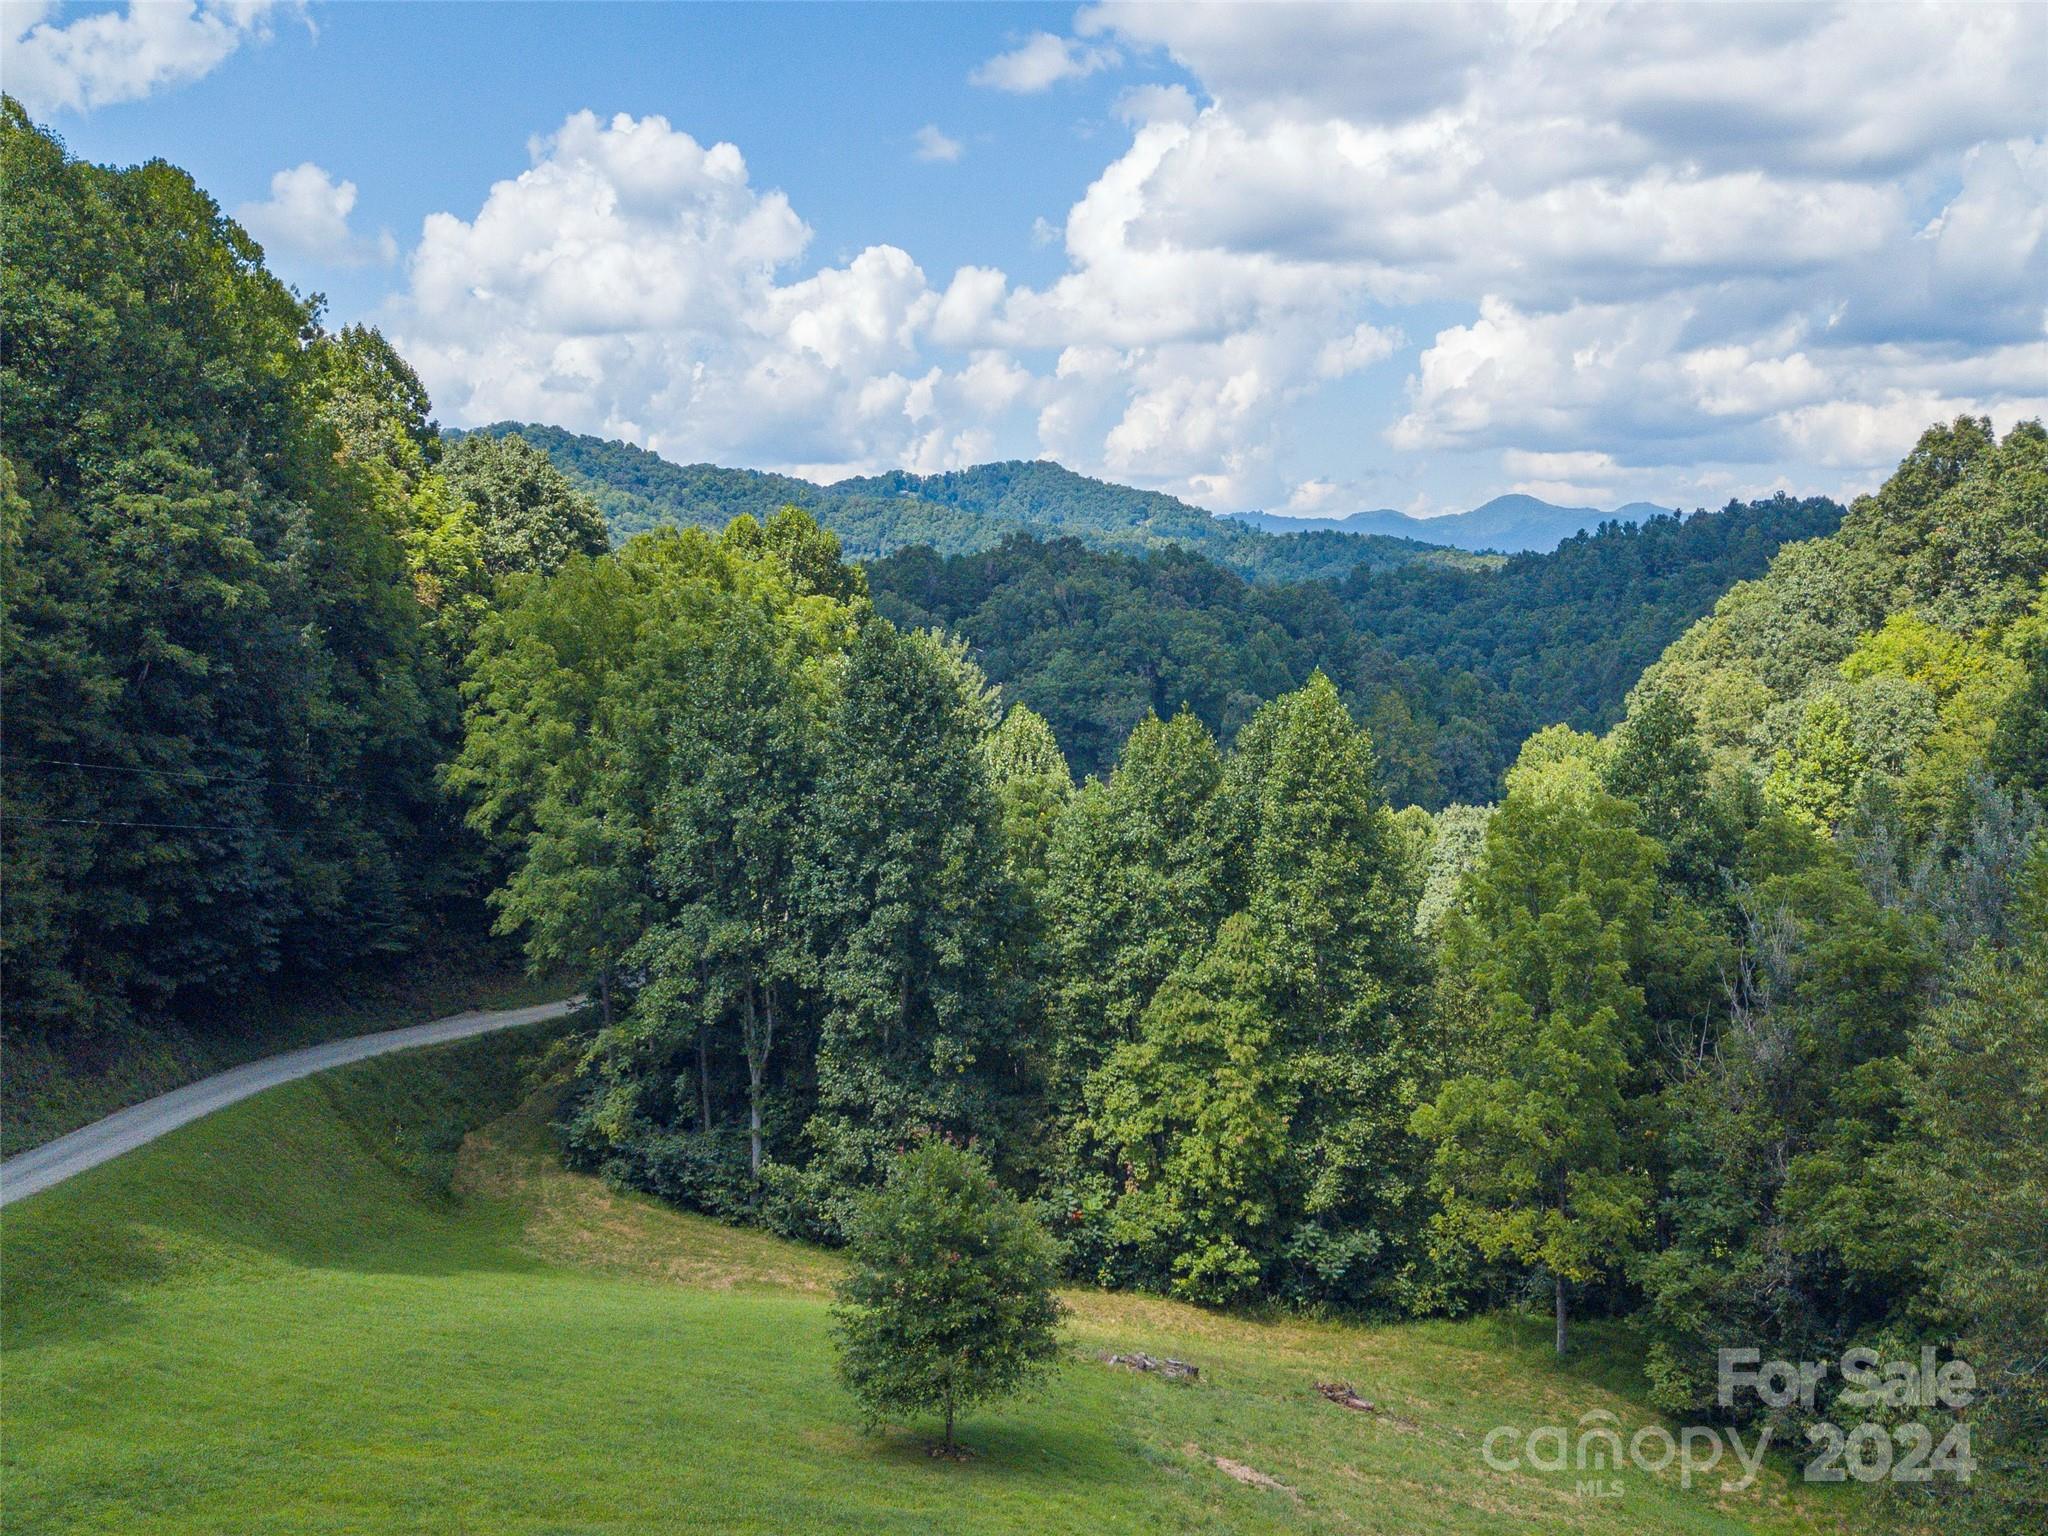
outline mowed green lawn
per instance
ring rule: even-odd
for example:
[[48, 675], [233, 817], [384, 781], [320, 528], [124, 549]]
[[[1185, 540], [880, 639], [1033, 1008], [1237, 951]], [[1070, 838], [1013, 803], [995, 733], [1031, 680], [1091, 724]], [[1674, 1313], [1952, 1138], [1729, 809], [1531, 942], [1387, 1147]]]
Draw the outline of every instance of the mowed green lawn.
[[[517, 1060], [553, 1032], [526, 1032], [363, 1064], [269, 1092], [0, 1215], [5, 1531], [258, 1533], [893, 1532], [1427, 1532], [1835, 1530], [1857, 1511], [1849, 1495], [1826, 1501], [1773, 1468], [1759, 1489], [1739, 1495], [1628, 1471], [1621, 1499], [1579, 1497], [1574, 1474], [1494, 1473], [1481, 1462], [1480, 1438], [1496, 1424], [1568, 1426], [1596, 1408], [1645, 1424], [1619, 1344], [1565, 1368], [1545, 1355], [1541, 1330], [1488, 1322], [1375, 1328], [1235, 1319], [1153, 1299], [1075, 1293], [1072, 1362], [1042, 1395], [965, 1421], [972, 1461], [931, 1459], [923, 1425], [864, 1435], [832, 1375], [827, 1326], [833, 1256], [669, 1211], [556, 1168], [545, 1152], [542, 1100], [505, 1115], [523, 1097]], [[1183, 1387], [1100, 1363], [1110, 1349], [1168, 1354], [1200, 1363], [1202, 1383]], [[1368, 1416], [1331, 1406], [1312, 1388], [1342, 1378], [1390, 1411]]]

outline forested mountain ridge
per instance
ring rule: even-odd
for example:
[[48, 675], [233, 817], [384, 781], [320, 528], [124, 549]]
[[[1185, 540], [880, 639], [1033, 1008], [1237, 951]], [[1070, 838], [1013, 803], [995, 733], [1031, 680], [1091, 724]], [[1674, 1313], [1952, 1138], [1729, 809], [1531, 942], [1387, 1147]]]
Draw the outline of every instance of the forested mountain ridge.
[[1612, 725], [1640, 672], [1732, 583], [1762, 573], [1782, 544], [1832, 531], [1842, 512], [1833, 502], [1778, 498], [1683, 519], [1667, 516], [1578, 536], [1551, 553], [1516, 556], [1496, 569], [1463, 571], [1422, 564], [1329, 582], [1250, 585], [1191, 553], [1162, 551], [1143, 560], [1016, 534], [994, 550], [950, 557], [910, 550], [869, 565], [875, 602], [898, 624], [942, 627], [967, 638], [992, 678], [1049, 720], [1077, 773], [1100, 772], [1147, 710], [1168, 716], [1185, 706], [1226, 741], [1264, 701], [1325, 670], [1372, 729], [1389, 792], [1399, 804], [1491, 800], [1522, 738], [1538, 725], [1562, 721], [1584, 730]]
[[[1954, 784], [1995, 743], [1996, 712], [2018, 683], [2048, 630], [2048, 442], [2039, 423], [2021, 423], [1999, 442], [1982, 422], [1968, 417], [1929, 431], [1884, 489], [1857, 502], [1833, 537], [1789, 548], [1757, 579], [1734, 586], [1645, 672], [1640, 689], [1673, 691], [1693, 702], [1705, 742], [1721, 758], [1767, 781], [1786, 801], [1831, 824], [1875, 785], [1887, 784], [1923, 822], [1953, 792]], [[2010, 769], [2048, 790], [2048, 754], [2034, 754], [2009, 736]]]
[[[1914, 1524], [2034, 1533], [2048, 1502], [2048, 813], [2048, 431], [1964, 417], [1929, 429], [1879, 492], [1839, 509], [1781, 500], [1596, 533], [1483, 578], [1406, 571], [1259, 587], [1186, 549], [1107, 554], [1066, 539], [860, 565], [800, 506], [610, 542], [594, 502], [517, 435], [440, 438], [420, 380], [376, 330], [329, 331], [190, 178], [161, 162], [122, 172], [74, 162], [10, 102], [0, 132], [6, 262], [0, 293], [0, 647], [7, 664], [5, 1031], [89, 1053], [111, 1019], [218, 996], [253, 976], [421, 954], [489, 904], [535, 969], [587, 977], [603, 1013], [561, 1106], [566, 1155], [677, 1204], [827, 1242], [920, 1139], [969, 1140], [1060, 1241], [1073, 1278], [1201, 1301], [1421, 1317], [1542, 1300], [1562, 1352], [1581, 1313], [1629, 1320], [1660, 1407], [1761, 1425], [1714, 1393], [1718, 1351], [1835, 1361], [1857, 1343], [1969, 1360], [1983, 1391], [1970, 1409], [1875, 1420], [1977, 1461], [1976, 1481], [1895, 1486]], [[1491, 769], [1531, 700], [1576, 698], [1590, 631], [1623, 650], [1654, 643], [1645, 607], [1679, 628], [1604, 736], [1535, 718], [1504, 776]], [[968, 641], [1091, 728], [1104, 769], [1078, 784], [1048, 720], [992, 688]], [[963, 517], [1009, 491], [937, 486]], [[1185, 688], [1220, 715], [1227, 741], [1172, 697]], [[1711, 582], [1764, 565], [1699, 617]], [[1605, 715], [1620, 668], [1578, 702]]]
[[1389, 568], [1412, 562], [1478, 563], [1471, 557], [1414, 539], [1318, 531], [1264, 535], [1167, 496], [1084, 477], [1049, 461], [1014, 461], [931, 475], [896, 472], [821, 485], [788, 476], [702, 464], [680, 466], [646, 450], [545, 425], [499, 422], [475, 430], [492, 435], [518, 434], [541, 449], [605, 510], [616, 540], [663, 524], [717, 529], [742, 511], [763, 518], [782, 504], [801, 506], [837, 535], [849, 557], [874, 558], [921, 545], [949, 555], [990, 548], [1012, 531], [1074, 536], [1094, 549], [1136, 553], [1172, 547], [1195, 549], [1250, 580], [1273, 581], [1339, 576], [1359, 568]]
[[1321, 529], [1412, 538], [1471, 551], [1547, 552], [1575, 534], [1592, 531], [1608, 522], [1639, 523], [1655, 517], [1673, 515], [1675, 509], [1644, 502], [1631, 502], [1606, 512], [1590, 507], [1563, 507], [1530, 495], [1513, 493], [1496, 497], [1470, 511], [1425, 518], [1386, 509], [1354, 513], [1341, 518], [1295, 517], [1267, 512], [1231, 513], [1234, 519], [1273, 533]]

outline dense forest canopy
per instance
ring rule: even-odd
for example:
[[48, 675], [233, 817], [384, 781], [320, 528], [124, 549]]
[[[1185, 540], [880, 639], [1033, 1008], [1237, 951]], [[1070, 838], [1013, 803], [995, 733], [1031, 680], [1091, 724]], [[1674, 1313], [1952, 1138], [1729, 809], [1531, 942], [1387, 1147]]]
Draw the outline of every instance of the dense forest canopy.
[[0, 528], [4, 528], [6, 1011], [8, 1025], [89, 1037], [99, 1027], [285, 971], [330, 968], [415, 947], [475, 911], [488, 856], [438, 782], [458, 739], [469, 636], [502, 583], [606, 548], [600, 515], [539, 454], [443, 452], [420, 380], [374, 330], [324, 330], [317, 310], [264, 271], [259, 249], [184, 173], [160, 162], [118, 172], [71, 160], [9, 100], [0, 132], [6, 262], [0, 284]]
[[1490, 571], [1417, 564], [1382, 572], [1357, 571], [1340, 583], [1249, 584], [1194, 554], [1163, 550], [1143, 560], [1093, 551], [1076, 542], [1014, 535], [994, 550], [942, 558], [931, 550], [910, 550], [871, 564], [868, 577], [879, 607], [899, 624], [942, 627], [968, 639], [991, 678], [1050, 722], [1077, 774], [1102, 772], [1143, 714], [1191, 709], [1209, 730], [1228, 740], [1261, 704], [1324, 670], [1373, 732], [1389, 794], [1398, 805], [1491, 800], [1522, 739], [1543, 723], [1598, 730], [1614, 723], [1640, 672], [1733, 582], [1761, 574], [1782, 544], [1831, 532], [1842, 515], [1835, 503], [1778, 498], [1708, 513], [1605, 526], [1543, 555], [1521, 555]]
[[900, 472], [819, 485], [789, 476], [703, 465], [677, 466], [643, 449], [544, 426], [505, 422], [478, 430], [487, 435], [517, 434], [541, 449], [605, 510], [616, 537], [663, 526], [718, 528], [742, 512], [762, 519], [784, 504], [801, 506], [837, 535], [849, 555], [865, 559], [923, 545], [947, 554], [989, 549], [1011, 531], [1073, 536], [1094, 550], [1138, 553], [1177, 548], [1195, 549], [1250, 580], [1275, 581], [1341, 576], [1357, 568], [1386, 568], [1413, 562], [1484, 564], [1484, 559], [1410, 539], [1320, 531], [1267, 535], [1167, 496], [1093, 479], [1047, 461], [998, 463], [930, 476]]
[[[1848, 510], [1782, 500], [1590, 536], [1484, 577], [1409, 570], [1257, 586], [1190, 551], [1108, 554], [1066, 538], [857, 566], [823, 518], [770, 488], [715, 528], [659, 526], [619, 542], [545, 439], [441, 438], [417, 376], [374, 329], [329, 330], [183, 172], [80, 165], [8, 103], [0, 132], [7, 266], [0, 301], [5, 660], [5, 1030], [64, 1042], [280, 971], [420, 951], [489, 910], [535, 965], [589, 977], [603, 1010], [562, 1110], [565, 1155], [672, 1202], [811, 1239], [842, 1241], [901, 1150], [938, 1136], [970, 1143], [1051, 1234], [1069, 1276], [1217, 1304], [1276, 1303], [1415, 1317], [1542, 1298], [1559, 1334], [1585, 1313], [1629, 1319], [1661, 1407], [1713, 1415], [1716, 1350], [1833, 1360], [1855, 1342], [1968, 1358], [1984, 1391], [1968, 1418], [1977, 1479], [1898, 1487], [1962, 1528], [2038, 1529], [2048, 1487], [2048, 822], [2048, 432], [1965, 417], [1929, 429], [1884, 487]], [[1087, 508], [989, 477], [866, 485], [983, 519], [991, 504]], [[1673, 635], [1613, 717], [1628, 662]]]

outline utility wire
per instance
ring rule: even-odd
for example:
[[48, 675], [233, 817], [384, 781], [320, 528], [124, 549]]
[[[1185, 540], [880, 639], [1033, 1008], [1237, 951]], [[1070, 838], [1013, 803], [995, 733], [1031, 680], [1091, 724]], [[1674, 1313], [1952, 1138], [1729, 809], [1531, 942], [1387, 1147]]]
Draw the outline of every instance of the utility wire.
[[253, 828], [220, 825], [69, 818], [6, 814], [0, 816], [0, 821], [19, 821], [43, 824], [173, 830], [200, 830], [233, 833], [253, 831]]
[[110, 773], [193, 779], [204, 782], [230, 782], [257, 783], [283, 786], [325, 788], [311, 781], [247, 775], [209, 774], [199, 769], [168, 769], [87, 763], [82, 761], [9, 757], [0, 759], [7, 766], [26, 765], [67, 768]]

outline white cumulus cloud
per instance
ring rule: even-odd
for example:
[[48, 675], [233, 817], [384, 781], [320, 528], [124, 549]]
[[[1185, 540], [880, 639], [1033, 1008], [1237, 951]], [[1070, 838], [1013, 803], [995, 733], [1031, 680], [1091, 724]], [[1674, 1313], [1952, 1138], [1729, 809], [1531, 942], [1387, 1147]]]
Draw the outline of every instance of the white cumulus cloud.
[[1057, 36], [1043, 31], [1035, 33], [1016, 48], [990, 58], [970, 74], [971, 83], [1018, 94], [1041, 92], [1062, 81], [1082, 78], [1113, 66], [1120, 61], [1115, 49]]
[[[626, 437], [675, 458], [767, 466], [826, 477], [885, 468], [951, 465], [996, 443], [988, 423], [1020, 402], [1031, 376], [998, 350], [986, 348], [952, 372], [923, 356], [946, 299], [904, 249], [880, 244], [802, 277], [794, 272], [812, 234], [781, 192], [756, 187], [736, 146], [701, 143], [661, 118], [579, 112], [532, 146], [529, 169], [495, 185], [472, 215], [430, 215], [407, 265], [409, 285], [385, 318], [451, 421], [473, 424], [506, 417], [556, 422], [577, 430]], [[976, 326], [972, 296], [955, 302], [966, 330]]]
[[65, 20], [63, 6], [33, 1], [4, 6], [5, 44], [0, 73], [6, 90], [37, 114], [62, 109], [83, 111], [108, 104], [141, 99], [162, 88], [187, 83], [207, 75], [246, 42], [269, 39], [274, 0], [131, 0], [125, 9], [100, 10]]
[[373, 237], [357, 235], [349, 223], [359, 194], [354, 181], [338, 180], [317, 164], [306, 162], [272, 175], [269, 198], [237, 207], [235, 217], [268, 248], [285, 251], [326, 266], [358, 266], [374, 263], [389, 264], [397, 258], [397, 245], [388, 229]]

